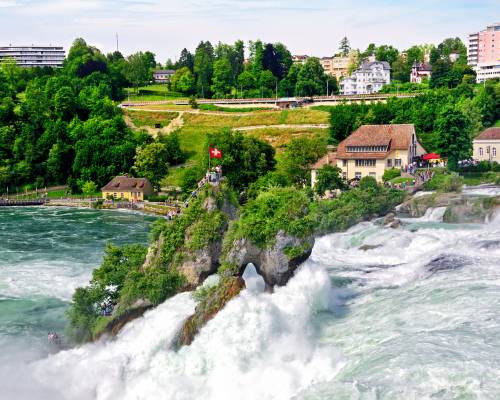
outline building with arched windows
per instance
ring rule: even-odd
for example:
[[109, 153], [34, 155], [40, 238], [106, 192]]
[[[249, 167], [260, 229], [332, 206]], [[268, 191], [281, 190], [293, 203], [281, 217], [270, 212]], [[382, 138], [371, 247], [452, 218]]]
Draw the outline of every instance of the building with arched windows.
[[500, 162], [500, 128], [488, 128], [475, 138], [473, 142], [473, 158], [480, 161], [493, 161]]

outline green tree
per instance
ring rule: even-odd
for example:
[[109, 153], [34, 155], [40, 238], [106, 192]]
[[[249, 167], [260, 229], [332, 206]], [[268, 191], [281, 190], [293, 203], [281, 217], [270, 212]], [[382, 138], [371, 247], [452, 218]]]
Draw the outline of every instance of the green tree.
[[213, 73], [214, 51], [210, 41], [205, 42], [201, 41], [197, 48], [194, 57], [194, 71], [196, 79], [196, 88], [198, 96], [203, 97], [210, 97], [211, 93], [210, 91]]
[[471, 156], [472, 150], [472, 143], [470, 137], [470, 129], [466, 116], [455, 107], [451, 105], [445, 107], [438, 117], [436, 124], [436, 130], [439, 136], [439, 145], [444, 156], [448, 158], [448, 167], [452, 170], [456, 170], [458, 161], [467, 159]]
[[69, 51], [65, 63], [65, 69], [70, 75], [82, 78], [87, 76], [95, 72], [107, 72], [107, 63], [106, 58], [96, 47], [88, 46], [84, 39], [79, 38], [74, 41], [72, 46]]
[[84, 195], [90, 196], [96, 193], [98, 189], [96, 184], [94, 182], [90, 181], [87, 181], [82, 184], [81, 189]]
[[311, 96], [323, 94], [326, 90], [326, 77], [322, 66], [317, 58], [309, 57], [298, 73], [295, 93], [299, 96]]
[[191, 71], [188, 67], [182, 67], [178, 69], [172, 77], [171, 80], [172, 90], [187, 94], [193, 94], [195, 90], [195, 78]]
[[343, 57], [347, 57], [349, 54], [351, 50], [351, 47], [349, 41], [347, 37], [343, 37], [339, 45], [339, 50], [340, 50]]
[[154, 187], [159, 188], [159, 184], [162, 178], [168, 174], [168, 153], [165, 144], [158, 142], [154, 142], [138, 149], [133, 168], [136, 174], [141, 177], [146, 177], [151, 182]]
[[206, 150], [209, 146], [214, 147], [222, 151], [222, 159], [215, 161], [222, 165], [223, 174], [227, 179], [231, 186], [239, 190], [246, 188], [249, 184], [255, 181], [261, 176], [265, 175], [269, 171], [274, 169], [276, 162], [274, 158], [275, 152], [274, 148], [267, 143], [252, 137], [245, 136], [239, 132], [234, 133], [227, 129], [225, 129], [207, 136]]
[[314, 189], [319, 196], [323, 196], [327, 190], [344, 189], [347, 187], [341, 176], [341, 169], [335, 166], [328, 165], [324, 165], [317, 173], [316, 181]]
[[141, 52], [139, 52], [128, 56], [126, 64], [123, 71], [125, 76], [134, 86], [137, 92], [139, 87], [145, 85], [151, 81], [151, 61], [147, 55]]
[[316, 138], [294, 138], [286, 147], [280, 161], [279, 169], [287, 174], [291, 182], [299, 186], [307, 185], [310, 179], [310, 166], [320, 158], [326, 154], [326, 144], [322, 139]]
[[392, 65], [398, 58], [399, 57], [399, 53], [398, 49], [394, 48], [393, 46], [387, 45], [381, 45], [376, 48], [375, 53], [376, 59], [379, 61], [385, 61]]
[[215, 97], [222, 98], [228, 93], [229, 93], [233, 85], [233, 74], [231, 64], [229, 60], [225, 58], [215, 61], [213, 68], [213, 83], [211, 87], [213, 94], [214, 92]]
[[185, 47], [181, 52], [179, 59], [175, 66], [176, 71], [177, 70], [183, 68], [187, 68], [192, 72], [194, 68], [194, 58], [193, 54], [189, 52]]

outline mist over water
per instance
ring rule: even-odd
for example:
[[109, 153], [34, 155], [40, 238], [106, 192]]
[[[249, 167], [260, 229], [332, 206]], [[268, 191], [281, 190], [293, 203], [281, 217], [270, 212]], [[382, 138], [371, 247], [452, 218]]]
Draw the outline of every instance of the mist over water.
[[[317, 240], [313, 253], [286, 287], [279, 288], [272, 294], [264, 292], [254, 270], [248, 267], [245, 277], [249, 286], [207, 324], [191, 345], [174, 352], [169, 345], [185, 318], [193, 312], [195, 304], [189, 293], [178, 295], [126, 326], [116, 339], [64, 351], [28, 364], [22, 372], [25, 384], [17, 384], [13, 378], [7, 387], [18, 398], [28, 398], [34, 392], [41, 399], [215, 399], [219, 400], [250, 399], [497, 399], [500, 395], [500, 217], [485, 225], [447, 225], [440, 222], [442, 210], [433, 210], [424, 218], [405, 222], [403, 228], [394, 230], [363, 222], [346, 232], [326, 236]], [[368, 244], [368, 250], [359, 249]]]

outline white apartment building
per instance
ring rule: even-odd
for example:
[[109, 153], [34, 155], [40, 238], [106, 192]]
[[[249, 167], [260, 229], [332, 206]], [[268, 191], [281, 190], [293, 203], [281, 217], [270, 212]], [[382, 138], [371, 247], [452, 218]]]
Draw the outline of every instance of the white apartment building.
[[65, 59], [65, 52], [62, 46], [13, 46], [9, 45], [9, 46], [0, 47], [0, 61], [8, 59], [14, 60], [19, 67], [47, 67], [58, 68], [62, 67]]
[[391, 68], [388, 62], [384, 61], [364, 61], [358, 69], [349, 77], [342, 80], [340, 84], [340, 91], [342, 95], [348, 95], [369, 94], [379, 92], [383, 86], [391, 83]]

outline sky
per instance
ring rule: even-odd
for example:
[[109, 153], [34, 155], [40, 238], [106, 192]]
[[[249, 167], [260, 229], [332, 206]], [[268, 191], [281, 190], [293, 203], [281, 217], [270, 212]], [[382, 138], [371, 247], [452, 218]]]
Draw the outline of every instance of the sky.
[[347, 35], [353, 48], [365, 49], [369, 43], [391, 44], [400, 49], [405, 49], [415, 44], [430, 43], [437, 44], [447, 37], [460, 37], [465, 40], [468, 34], [484, 29], [488, 24], [500, 21], [500, 0], [272, 0], [0, 0], [0, 45], [63, 45], [67, 50], [75, 38], [81, 37], [104, 52], [116, 50], [116, 33], [120, 52], [126, 55], [138, 51], [152, 51], [160, 63], [169, 58], [175, 60], [184, 46], [193, 51], [201, 40], [230, 43], [240, 39], [245, 41], [259, 39], [265, 42], [282, 42], [295, 54], [305, 54], [317, 56], [329, 56], [334, 54], [342, 37]]

